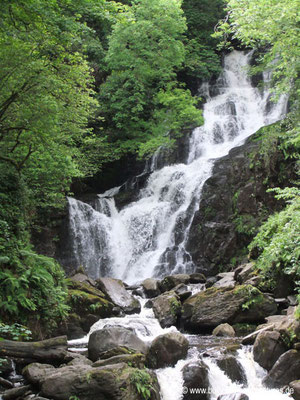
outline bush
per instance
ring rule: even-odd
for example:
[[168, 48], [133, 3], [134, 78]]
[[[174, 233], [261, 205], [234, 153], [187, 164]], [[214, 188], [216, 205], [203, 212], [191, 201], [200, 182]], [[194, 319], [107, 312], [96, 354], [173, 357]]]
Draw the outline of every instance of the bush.
[[267, 221], [262, 226], [259, 232], [252, 242], [249, 247], [250, 253], [257, 253], [258, 257], [256, 263], [256, 268], [263, 274], [264, 282], [271, 290], [276, 283], [276, 275], [281, 274], [292, 275], [295, 280], [297, 290], [300, 291], [300, 190], [296, 188], [287, 188], [282, 190], [276, 189], [278, 199], [285, 199], [288, 203], [285, 209], [269, 217]]
[[66, 317], [68, 312], [68, 306], [66, 305], [67, 291], [65, 283], [64, 274], [60, 266], [53, 259], [34, 253], [30, 248], [26, 248], [15, 253], [3, 263], [0, 273], [0, 283], [1, 287], [0, 296], [0, 316], [3, 321], [11, 321], [12, 317], [16, 321], [34, 327], [34, 331], [50, 331], [57, 326], [57, 323]]

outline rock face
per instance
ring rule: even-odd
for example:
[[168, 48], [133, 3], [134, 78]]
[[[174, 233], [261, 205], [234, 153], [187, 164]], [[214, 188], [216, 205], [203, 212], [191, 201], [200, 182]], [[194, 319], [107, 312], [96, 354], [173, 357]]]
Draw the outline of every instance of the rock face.
[[175, 292], [171, 291], [172, 292], [167, 292], [159, 296], [152, 300], [152, 304], [154, 315], [158, 319], [160, 323], [163, 328], [169, 327], [176, 324], [178, 316], [180, 315], [181, 309], [181, 305], [179, 297]]
[[124, 327], [118, 326], [108, 327], [98, 331], [93, 332], [90, 336], [88, 346], [88, 350], [89, 358], [93, 361], [97, 361], [100, 357], [104, 359], [103, 354], [118, 348], [121, 347], [133, 352], [142, 353], [146, 353], [147, 347], [143, 341], [137, 337], [133, 330]]
[[227, 323], [217, 326], [213, 331], [212, 334], [216, 336], [224, 336], [235, 337], [235, 331], [233, 327]]
[[152, 278], [148, 278], [142, 282], [142, 286], [146, 297], [148, 298], [152, 298], [157, 296], [161, 293], [159, 287], [159, 280]]
[[158, 336], [151, 344], [147, 356], [147, 365], [151, 368], [162, 368], [175, 365], [179, 359], [182, 359], [186, 357], [189, 343], [185, 336], [177, 332], [171, 332], [166, 334]]
[[253, 351], [254, 360], [259, 364], [265, 369], [269, 371], [273, 366], [278, 359], [287, 349], [283, 342], [282, 342], [280, 333], [276, 331], [264, 331], [259, 334], [256, 339], [254, 344]]
[[233, 289], [223, 288], [210, 288], [191, 297], [183, 303], [182, 320], [185, 328], [192, 330], [199, 330], [215, 328], [218, 325], [226, 322], [231, 324], [241, 322], [254, 322], [263, 320], [268, 315], [274, 314], [277, 309], [275, 301], [252, 286], [237, 286]]
[[[209, 275], [219, 272], [221, 266], [225, 269], [231, 267], [231, 260], [249, 244], [255, 233], [256, 227], [260, 225], [264, 218], [263, 210], [267, 209], [270, 214], [280, 207], [271, 194], [266, 193], [267, 186], [263, 181], [268, 174], [268, 186], [271, 182], [274, 187], [278, 186], [278, 176], [283, 168], [286, 174], [292, 174], [293, 167], [291, 162], [284, 161], [283, 155], [279, 152], [274, 156], [272, 171], [267, 171], [263, 162], [255, 162], [255, 173], [254, 173], [250, 154], [259, 148], [259, 144], [250, 137], [245, 144], [230, 151], [229, 155], [217, 160], [214, 165], [212, 176], [205, 182], [202, 193], [199, 210], [195, 214], [190, 231], [187, 245], [187, 249], [199, 271]], [[259, 131], [254, 137], [259, 137]]]
[[280, 388], [288, 384], [293, 381], [300, 379], [300, 353], [296, 350], [289, 350], [280, 356], [280, 357], [272, 368], [268, 375], [264, 378], [263, 382], [267, 387], [272, 388]]
[[[192, 362], [185, 365], [182, 371], [183, 374], [184, 386], [186, 389], [183, 398], [185, 400], [209, 400], [210, 396], [208, 388], [209, 389], [210, 387], [208, 373], [209, 373], [209, 369], [206, 364], [202, 361]], [[191, 393], [190, 389], [199, 389], [201, 388], [203, 391], [203, 393], [194, 394], [196, 393]]]
[[[136, 370], [123, 363], [108, 366], [95, 368], [91, 367], [68, 366], [57, 369], [54, 374], [47, 378], [42, 384], [41, 395], [54, 400], [68, 400], [71, 396], [75, 396], [83, 400], [140, 400], [140, 396], [137, 391], [134, 381]], [[152, 372], [145, 370], [151, 386], [151, 400], [159, 400], [159, 392], [157, 380], [155, 374]]]
[[217, 360], [217, 364], [221, 370], [223, 370], [227, 376], [231, 379], [231, 381], [242, 385], [246, 385], [247, 384], [247, 380], [246, 375], [239, 361], [232, 355], [227, 355], [229, 356], [224, 356], [220, 359]]
[[110, 301], [122, 309], [126, 314], [139, 313], [141, 308], [139, 301], [132, 296], [127, 292], [123, 283], [121, 280], [110, 278], [98, 278], [97, 281], [97, 286], [106, 294]]

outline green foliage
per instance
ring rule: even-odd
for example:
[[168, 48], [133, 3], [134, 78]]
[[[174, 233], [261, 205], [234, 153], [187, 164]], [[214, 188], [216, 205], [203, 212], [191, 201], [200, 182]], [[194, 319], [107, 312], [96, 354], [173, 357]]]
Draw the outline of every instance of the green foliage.
[[2, 339], [6, 339], [18, 341], [23, 341], [30, 340], [32, 335], [32, 332], [27, 327], [17, 323], [11, 324], [13, 325], [7, 325], [3, 323], [0, 322], [0, 340]]
[[215, 26], [219, 20], [224, 16], [223, 4], [223, 0], [202, 0], [201, 2], [197, 0], [184, 0], [182, 6], [187, 22], [188, 29], [184, 43], [185, 45], [185, 59], [182, 73], [189, 79], [195, 81], [199, 81], [209, 80], [212, 75], [218, 75], [221, 71], [221, 67], [220, 58], [215, 51], [218, 41], [211, 36]]
[[183, 34], [186, 28], [185, 22], [179, 1], [171, 0], [140, 0], [134, 2], [131, 8], [126, 21], [117, 22], [109, 39], [109, 46], [106, 58], [107, 64], [111, 72], [106, 81], [100, 88], [99, 100], [102, 105], [102, 115], [105, 120], [104, 127], [110, 132], [109, 139], [115, 144], [114, 148], [117, 154], [121, 154], [138, 151], [140, 158], [153, 152], [160, 146], [173, 144], [168, 134], [174, 130], [177, 135], [184, 125], [202, 122], [200, 111], [195, 108], [195, 101], [191, 96], [190, 92], [176, 86], [176, 69], [182, 65], [184, 58]]
[[223, 36], [225, 43], [230, 35], [239, 40], [245, 46], [254, 48], [263, 47], [268, 49], [261, 58], [261, 69], [269, 68], [273, 71], [274, 89], [277, 94], [289, 92], [293, 83], [299, 75], [299, 60], [300, 56], [299, 43], [300, 39], [299, 22], [299, 0], [227, 0], [227, 16], [219, 25], [217, 36]]
[[145, 370], [135, 369], [131, 374], [130, 378], [131, 382], [135, 387], [137, 392], [141, 397], [141, 398], [145, 400], [149, 400], [151, 399], [152, 379], [148, 372]]
[[64, 273], [58, 264], [52, 259], [44, 256], [38, 255], [29, 248], [17, 251], [12, 254], [9, 263], [3, 264], [0, 273], [0, 282], [1, 286], [0, 299], [0, 315], [3, 320], [11, 320], [12, 318], [23, 323], [33, 322], [36, 318], [41, 327], [54, 328], [57, 322], [65, 318], [68, 312], [68, 306], [66, 305], [67, 293], [64, 278]]
[[251, 253], [258, 253], [258, 257], [256, 263], [256, 267], [261, 273], [267, 283], [276, 282], [276, 275], [280, 273], [293, 276], [299, 289], [300, 273], [300, 190], [296, 188], [286, 188], [283, 190], [277, 189], [277, 198], [286, 200], [288, 204], [282, 211], [270, 216], [266, 222], [261, 227], [259, 232], [250, 245], [249, 249]]

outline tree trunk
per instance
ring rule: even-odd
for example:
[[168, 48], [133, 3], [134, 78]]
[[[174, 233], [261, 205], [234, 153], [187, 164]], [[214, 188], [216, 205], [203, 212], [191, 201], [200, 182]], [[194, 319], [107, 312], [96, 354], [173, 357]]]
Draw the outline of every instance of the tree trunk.
[[53, 338], [37, 342], [18, 342], [7, 340], [0, 341], [0, 356], [4, 356], [16, 358], [21, 358], [37, 360], [46, 362], [57, 361], [63, 361], [67, 354], [67, 336], [61, 336], [59, 337]]

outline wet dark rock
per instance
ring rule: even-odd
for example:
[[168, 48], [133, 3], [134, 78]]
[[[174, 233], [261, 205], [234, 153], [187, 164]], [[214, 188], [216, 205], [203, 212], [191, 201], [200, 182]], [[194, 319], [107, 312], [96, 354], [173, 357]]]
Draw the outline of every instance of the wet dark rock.
[[175, 293], [179, 296], [181, 302], [184, 301], [192, 295], [192, 293], [189, 289], [187, 285], [183, 284], [179, 284], [173, 289]]
[[147, 365], [151, 368], [163, 368], [168, 366], [172, 366], [176, 364], [178, 360], [186, 358], [187, 353], [189, 344], [185, 336], [178, 332], [171, 332], [166, 334], [158, 336], [151, 344], [147, 354]]
[[104, 292], [111, 302], [122, 309], [126, 314], [139, 313], [141, 308], [139, 301], [127, 292], [123, 283], [121, 280], [110, 278], [100, 278], [96, 280], [97, 286], [100, 290]]
[[1, 377], [0, 378], [0, 392], [2, 392], [1, 388], [10, 389], [14, 387], [14, 384], [8, 380]]
[[169, 291], [181, 283], [186, 284], [190, 282], [190, 276], [187, 274], [176, 274], [168, 276], [167, 276], [160, 282], [160, 286], [161, 292], [164, 292]]
[[13, 371], [14, 367], [13, 368], [13, 363], [12, 359], [8, 358], [5, 357], [4, 359], [3, 357], [0, 366], [0, 375], [2, 376], [6, 376], [11, 372]]
[[148, 278], [142, 282], [142, 286], [145, 294], [147, 298], [152, 298], [158, 296], [161, 292], [159, 286], [159, 280], [152, 278]]
[[190, 283], [204, 283], [206, 282], [206, 278], [204, 274], [198, 273], [192, 273], [194, 274], [190, 274]]
[[263, 382], [268, 388], [280, 388], [288, 384], [293, 381], [300, 379], [300, 353], [296, 350], [289, 350], [280, 356], [268, 374], [264, 379]]
[[244, 283], [249, 279], [253, 277], [254, 273], [254, 264], [252, 263], [248, 263], [240, 266], [234, 271], [234, 278], [239, 284], [243, 284]]
[[[205, 182], [202, 192], [199, 209], [194, 216], [189, 235], [186, 250], [191, 254], [193, 262], [197, 267], [197, 271], [209, 276], [220, 271], [220, 267], [228, 270], [232, 268], [232, 258], [243, 253], [255, 234], [256, 230], [264, 220], [266, 210], [270, 214], [284, 206], [276, 201], [272, 194], [265, 192], [270, 184], [275, 187], [279, 185], [279, 177], [283, 169], [286, 177], [293, 175], [293, 164], [289, 161], [285, 161], [282, 153], [278, 151], [273, 157], [271, 171], [267, 169], [264, 162], [260, 162], [258, 154], [254, 175], [251, 157], [248, 156], [259, 149], [260, 143], [249, 138], [245, 144], [230, 151], [228, 155], [216, 161], [213, 168], [212, 176]], [[242, 226], [245, 232], [236, 229], [237, 225]], [[253, 137], [258, 138], [260, 135], [260, 131]], [[265, 176], [268, 176], [268, 184], [265, 183]]]
[[202, 292], [196, 294], [184, 302], [182, 314], [182, 321], [186, 329], [193, 330], [201, 330], [214, 328], [219, 325], [226, 322], [230, 324], [241, 322], [256, 322], [263, 321], [266, 316], [275, 313], [277, 309], [274, 299], [264, 294], [257, 289], [247, 285], [237, 286], [233, 289], [223, 288], [210, 288]]
[[206, 285], [205, 285], [207, 289], [213, 286], [218, 280], [216, 276], [212, 276], [212, 277], [207, 278], [206, 283]]
[[287, 349], [286, 345], [282, 341], [280, 333], [276, 331], [263, 331], [256, 337], [253, 349], [254, 360], [261, 366], [265, 369], [269, 371], [273, 366], [278, 359]]
[[92, 361], [96, 361], [100, 358], [104, 358], [102, 354], [106, 352], [111, 351], [117, 348], [121, 347], [133, 352], [146, 353], [147, 347], [143, 341], [137, 337], [135, 333], [132, 329], [119, 326], [114, 326], [112, 327], [108, 327], [98, 331], [94, 331], [90, 336], [88, 344], [88, 351], [89, 357]]
[[169, 327], [173, 325], [176, 325], [178, 317], [181, 311], [181, 305], [179, 297], [174, 291], [169, 291], [171, 292], [166, 292], [157, 297], [152, 300], [152, 306], [155, 317], [159, 320], [160, 323], [163, 328]]
[[[207, 365], [202, 361], [196, 362], [191, 362], [185, 365], [182, 370], [184, 383], [184, 387], [186, 388], [187, 393], [184, 393], [183, 400], [209, 400], [210, 398], [209, 390], [210, 386], [208, 374], [209, 374], [209, 369]], [[202, 389], [203, 392], [206, 391], [206, 393], [200, 393], [196, 394], [190, 392], [190, 389]]]
[[247, 378], [242, 366], [235, 356], [231, 355], [227, 355], [222, 357], [222, 358], [217, 360], [217, 364], [222, 371], [229, 377], [231, 381], [242, 385], [247, 385]]
[[212, 334], [216, 336], [224, 336], [235, 337], [235, 331], [233, 327], [227, 323], [226, 323], [218, 325], [213, 331]]
[[14, 388], [6, 390], [3, 394], [2, 392], [2, 399], [5, 400], [11, 400], [19, 398], [21, 398], [26, 395], [30, 393], [31, 393], [31, 386], [29, 385], [24, 385], [26, 386], [21, 386]]

